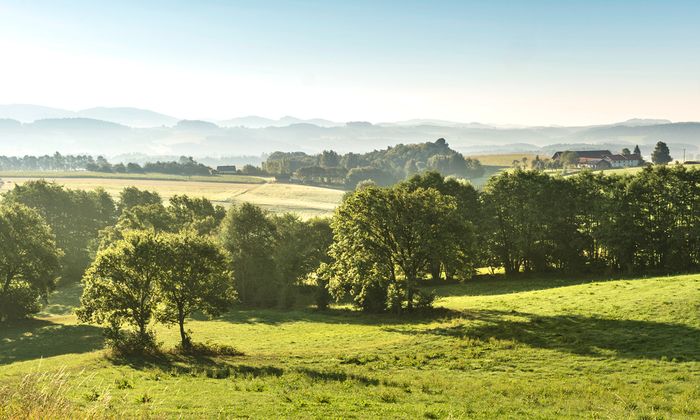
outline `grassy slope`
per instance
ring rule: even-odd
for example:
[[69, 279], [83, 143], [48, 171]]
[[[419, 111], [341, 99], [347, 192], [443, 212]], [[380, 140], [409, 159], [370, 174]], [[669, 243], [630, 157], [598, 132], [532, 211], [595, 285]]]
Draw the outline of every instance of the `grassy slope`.
[[[700, 417], [700, 275], [598, 282], [570, 280], [486, 280], [438, 288], [441, 309], [431, 315], [400, 319], [387, 315], [372, 317], [340, 308], [325, 315], [306, 308], [287, 312], [272, 310], [237, 310], [215, 321], [193, 320], [188, 323], [196, 340], [230, 344], [244, 352], [244, 356], [196, 360], [171, 357], [166, 361], [143, 362], [125, 360], [109, 361], [101, 348], [100, 328], [77, 325], [69, 310], [79, 294], [78, 286], [62, 290], [41, 319], [19, 323], [0, 331], [0, 381], [10, 382], [31, 371], [52, 372], [63, 368], [71, 377], [69, 397], [87, 409], [99, 404], [129, 414], [279, 417], [526, 417]], [[158, 335], [168, 348], [177, 342], [177, 330], [158, 327]]]
[[[304, 217], [330, 214], [339, 202], [345, 192], [335, 189], [270, 182], [265, 182], [264, 178], [229, 175], [218, 177], [193, 177], [193, 179], [208, 178], [207, 180], [187, 180], [183, 177], [166, 176], [162, 179], [153, 179], [141, 177], [119, 178], [110, 176], [102, 177], [51, 177], [44, 173], [44, 178], [64, 185], [69, 188], [91, 190], [101, 186], [115, 198], [125, 186], [135, 186], [139, 188], [157, 191], [166, 200], [176, 194], [186, 194], [194, 196], [203, 196], [219, 204], [226, 205], [233, 203], [250, 202], [272, 211], [295, 212]], [[4, 183], [0, 188], [0, 192], [13, 188], [15, 184], [38, 178], [7, 177], [0, 174]], [[235, 177], [234, 181], [225, 181]]]

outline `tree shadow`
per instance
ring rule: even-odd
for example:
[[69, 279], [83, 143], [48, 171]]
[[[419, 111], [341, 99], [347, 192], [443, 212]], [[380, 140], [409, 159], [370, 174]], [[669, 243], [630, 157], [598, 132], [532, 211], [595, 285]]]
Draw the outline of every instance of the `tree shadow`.
[[432, 328], [427, 330], [391, 329], [387, 330], [409, 334], [429, 334], [462, 338], [470, 338], [484, 341], [492, 338], [519, 342], [532, 347], [560, 351], [584, 356], [685, 361], [700, 361], [700, 329], [684, 325], [649, 321], [607, 319], [574, 315], [544, 316], [514, 311], [486, 311], [466, 312], [461, 317], [467, 321], [455, 326]]
[[437, 283], [433, 282], [421, 284], [421, 288], [434, 289], [438, 297], [461, 296], [487, 296], [508, 294], [549, 289], [598, 282], [621, 280], [621, 278], [615, 278], [595, 276], [563, 276], [559, 274], [540, 274], [536, 275], [507, 276], [503, 275], [482, 275], [458, 284], [450, 283]]
[[271, 365], [253, 365], [243, 364], [234, 361], [229, 358], [220, 358], [204, 356], [189, 356], [175, 355], [171, 353], [165, 353], [158, 356], [145, 357], [141, 356], [123, 357], [110, 357], [109, 360], [116, 365], [126, 365], [137, 370], [156, 370], [163, 375], [178, 376], [204, 376], [217, 379], [223, 379], [231, 377], [248, 378], [259, 378], [280, 377], [286, 374], [301, 374], [315, 381], [332, 382], [339, 382], [354, 381], [366, 386], [378, 386], [382, 384], [388, 386], [400, 386], [390, 381], [381, 380], [363, 375], [337, 370], [321, 370], [304, 367], [291, 367], [283, 368]]
[[104, 340], [101, 328], [87, 325], [67, 325], [54, 323], [43, 319], [29, 319], [0, 324], [0, 365], [46, 357], [51, 357], [65, 354], [84, 353], [96, 350], [103, 347]]
[[451, 318], [461, 315], [461, 312], [442, 307], [437, 307], [429, 309], [406, 312], [401, 314], [385, 313], [366, 313], [359, 310], [343, 308], [334, 308], [321, 311], [313, 309], [289, 310], [265, 309], [235, 309], [216, 319], [222, 321], [246, 324], [262, 324], [275, 326], [295, 322], [309, 322], [329, 324], [374, 325], [378, 326], [407, 324], [416, 325], [432, 323], [440, 319]]

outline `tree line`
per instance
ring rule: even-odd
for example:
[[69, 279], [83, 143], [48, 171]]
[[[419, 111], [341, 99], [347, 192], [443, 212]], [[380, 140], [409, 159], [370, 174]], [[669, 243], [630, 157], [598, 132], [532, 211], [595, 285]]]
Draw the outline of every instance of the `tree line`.
[[110, 173], [159, 173], [190, 176], [201, 175], [213, 175], [212, 169], [205, 165], [197, 162], [191, 157], [181, 156], [178, 161], [165, 161], [147, 162], [142, 165], [135, 163], [120, 163], [112, 164], [102, 156], [95, 157], [88, 155], [63, 155], [57, 152], [52, 155], [15, 157], [11, 156], [0, 156], [0, 170], [5, 171], [77, 171], [81, 170]]
[[700, 171], [678, 166], [647, 167], [633, 175], [605, 175], [586, 172], [567, 177], [552, 176], [536, 171], [511, 170], [492, 177], [481, 192], [463, 180], [427, 171], [388, 188], [365, 183], [346, 195], [331, 219], [302, 220], [291, 214], [273, 214], [248, 203], [226, 210], [201, 197], [175, 196], [166, 205], [157, 193], [126, 187], [116, 201], [100, 190], [92, 192], [71, 191], [44, 181], [30, 181], [5, 194], [0, 210], [0, 320], [24, 316], [35, 312], [57, 282], [82, 280], [84, 287], [80, 320], [105, 324], [111, 340], [119, 346], [144, 348], [156, 341], [150, 326], [154, 321], [179, 325], [182, 349], [194, 345], [184, 323], [193, 310], [217, 316], [237, 301], [246, 306], [291, 307], [300, 296], [312, 294], [321, 310], [333, 301], [347, 301], [367, 312], [401, 312], [430, 307], [435, 296], [420, 286], [429, 281], [467, 281], [480, 268], [503, 268], [508, 275], [555, 272], [568, 273], [639, 274], [686, 272], [700, 269]]
[[309, 155], [303, 152], [276, 152], [271, 154], [263, 164], [262, 169], [267, 173], [282, 178], [288, 178], [299, 182], [338, 185], [353, 188], [363, 181], [370, 181], [383, 186], [391, 185], [423, 171], [432, 170], [447, 176], [451, 175], [463, 178], [476, 178], [483, 175], [484, 170], [478, 160], [467, 158], [450, 148], [443, 138], [434, 142], [406, 145], [401, 144], [385, 149], [362, 154], [352, 153], [341, 155], [331, 150], [315, 155]]

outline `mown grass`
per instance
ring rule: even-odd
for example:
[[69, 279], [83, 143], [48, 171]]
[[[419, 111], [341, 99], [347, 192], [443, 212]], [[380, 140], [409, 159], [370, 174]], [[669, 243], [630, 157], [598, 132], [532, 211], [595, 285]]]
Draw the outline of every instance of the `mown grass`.
[[[0, 192], [6, 191], [31, 179], [45, 179], [53, 181], [72, 189], [94, 190], [99, 187], [103, 188], [116, 199], [124, 187], [131, 186], [156, 191], [166, 200], [175, 195], [185, 194], [198, 197], [205, 197], [217, 204], [227, 206], [244, 202], [250, 202], [274, 212], [294, 212], [304, 218], [319, 216], [330, 215], [342, 198], [344, 191], [330, 188], [270, 182], [247, 183], [243, 182], [209, 182], [211, 181], [135, 178], [126, 179], [111, 177], [72, 177], [62, 178], [50, 173], [43, 173], [41, 178], [24, 177], [20, 178], [6, 177], [0, 174], [4, 183], [0, 188]], [[236, 175], [225, 175], [224, 177], [239, 177]]]
[[[290, 311], [237, 309], [211, 322], [198, 316], [187, 322], [195, 340], [235, 346], [243, 355], [230, 357], [190, 357], [169, 353], [153, 359], [114, 359], [103, 349], [98, 327], [77, 325], [74, 316], [65, 312], [80, 290], [71, 287], [58, 296], [59, 306], [49, 308], [41, 319], [10, 324], [0, 332], [0, 384], [16, 384], [28, 372], [66, 375], [65, 394], [73, 409], [99, 414], [104, 407], [127, 416], [361, 418], [568, 418], [691, 418], [700, 416], [700, 275], [600, 281], [576, 278], [505, 279], [501, 277], [481, 279], [464, 284], [435, 287], [439, 297], [435, 311], [405, 317], [364, 315], [341, 305], [324, 314], [302, 306]], [[158, 335], [166, 350], [177, 345], [177, 330], [158, 327]]]

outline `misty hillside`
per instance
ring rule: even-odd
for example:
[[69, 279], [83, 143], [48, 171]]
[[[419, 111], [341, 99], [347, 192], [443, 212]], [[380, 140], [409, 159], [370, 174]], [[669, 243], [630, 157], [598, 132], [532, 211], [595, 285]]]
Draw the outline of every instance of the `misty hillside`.
[[26, 104], [12, 104], [8, 105], [0, 105], [0, 119], [11, 119], [26, 123], [29, 123], [45, 119], [76, 118], [86, 118], [106, 121], [133, 127], [156, 127], [165, 125], [169, 126], [178, 123], [178, 118], [166, 115], [149, 110], [129, 107], [96, 107], [78, 111], [73, 111], [36, 105]]
[[[578, 148], [602, 146], [613, 149], [639, 144], [647, 155], [658, 140], [668, 142], [672, 153], [680, 157], [683, 148], [691, 156], [700, 153], [700, 123], [692, 122], [672, 123], [665, 120], [636, 119], [607, 125], [575, 127], [537, 127], [505, 128], [473, 123], [456, 123], [438, 120], [420, 120], [375, 124], [364, 122], [335, 123], [320, 119], [305, 120], [289, 117], [273, 120], [253, 116], [223, 121], [181, 120], [151, 111], [132, 108], [94, 108], [73, 113], [52, 108], [26, 105], [0, 106], [0, 155], [44, 154], [52, 152], [115, 155], [133, 153], [156, 155], [188, 155], [199, 157], [259, 155], [276, 151], [302, 151], [313, 154], [330, 148], [339, 152], [365, 152], [402, 143], [417, 143], [442, 138], [447, 138], [452, 147], [463, 153], [494, 153], [550, 151], [551, 147], [574, 145]], [[38, 119], [26, 122], [34, 117], [50, 116]]]

